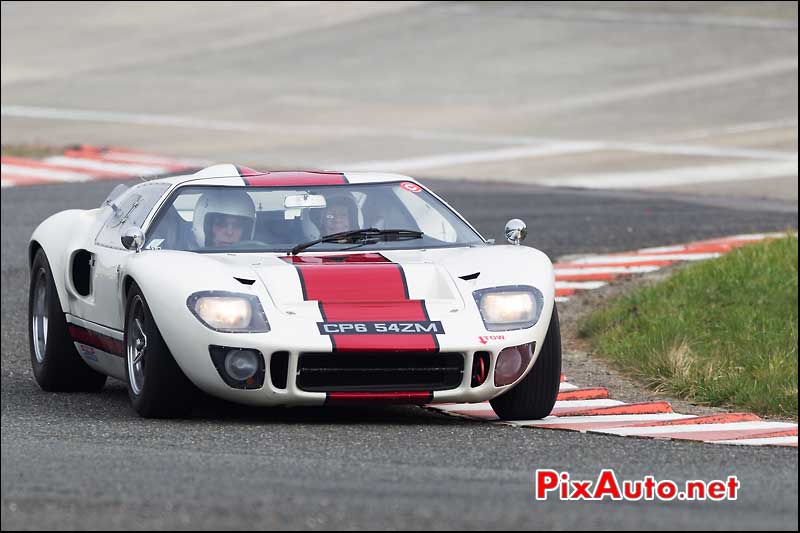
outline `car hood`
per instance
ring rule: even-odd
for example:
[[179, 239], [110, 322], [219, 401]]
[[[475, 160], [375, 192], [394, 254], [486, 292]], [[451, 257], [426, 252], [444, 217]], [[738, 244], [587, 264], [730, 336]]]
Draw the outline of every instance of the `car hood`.
[[270, 257], [257, 264], [249, 265], [266, 288], [277, 308], [292, 314], [318, 313], [319, 305], [324, 305], [328, 309], [335, 309], [335, 304], [366, 305], [365, 314], [371, 308], [397, 307], [410, 300], [424, 301], [429, 311], [457, 312], [463, 309], [464, 305], [462, 294], [456, 283], [457, 275], [439, 262], [442, 253], [421, 251], [397, 251], [384, 253], [310, 254]]
[[321, 253], [304, 253], [294, 256], [279, 254], [229, 254], [212, 256], [215, 260], [225, 264], [235, 277], [263, 284], [276, 308], [291, 314], [317, 312], [318, 303], [329, 304], [351, 302], [389, 303], [410, 300], [423, 300], [431, 312], [435, 309], [447, 313], [457, 312], [465, 308], [465, 300], [472, 300], [472, 291], [488, 287], [519, 284], [536, 285], [552, 283], [552, 265], [543, 253], [527, 246], [480, 246], [414, 250], [400, 250], [373, 252]]

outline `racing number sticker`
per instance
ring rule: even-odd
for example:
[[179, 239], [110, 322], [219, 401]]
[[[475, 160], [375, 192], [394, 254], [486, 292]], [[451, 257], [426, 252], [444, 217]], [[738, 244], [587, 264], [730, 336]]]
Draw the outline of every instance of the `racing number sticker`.
[[413, 183], [409, 182], [403, 182], [402, 184], [401, 182], [401, 187], [410, 192], [417, 193], [421, 192], [421, 187]]

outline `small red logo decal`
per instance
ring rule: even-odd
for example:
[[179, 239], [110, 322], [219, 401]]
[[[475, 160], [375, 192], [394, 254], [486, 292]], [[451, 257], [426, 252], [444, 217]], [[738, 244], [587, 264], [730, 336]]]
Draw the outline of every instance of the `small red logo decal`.
[[401, 182], [401, 187], [410, 192], [417, 193], [421, 192], [422, 188], [419, 186], [413, 183], [409, 182], [403, 182], [402, 184]]
[[490, 340], [494, 341], [495, 340], [505, 340], [505, 336], [503, 335], [492, 335], [490, 336], [479, 336], [479, 340], [481, 344], [487, 344]]

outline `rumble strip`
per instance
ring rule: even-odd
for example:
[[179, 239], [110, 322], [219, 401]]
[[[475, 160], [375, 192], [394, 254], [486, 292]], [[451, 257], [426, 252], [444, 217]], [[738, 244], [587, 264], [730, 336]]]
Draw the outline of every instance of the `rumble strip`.
[[9, 156], [3, 156], [0, 160], [0, 182], [2, 188], [53, 183], [83, 182], [98, 180], [121, 180], [139, 177], [150, 177], [202, 168], [208, 165], [209, 161], [173, 158], [119, 148], [101, 148], [88, 145], [82, 145], [66, 149], [62, 154], [45, 158], [41, 160]]

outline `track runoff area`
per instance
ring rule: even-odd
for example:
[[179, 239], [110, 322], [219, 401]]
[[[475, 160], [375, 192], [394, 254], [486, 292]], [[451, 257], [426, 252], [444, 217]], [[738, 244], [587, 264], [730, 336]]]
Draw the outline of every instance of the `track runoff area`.
[[[667, 401], [626, 403], [612, 399], [608, 390], [602, 387], [578, 386], [562, 376], [559, 396], [551, 415], [541, 420], [500, 422], [488, 402], [473, 404], [436, 404], [428, 407], [449, 415], [515, 426], [597, 433], [628, 437], [687, 440], [713, 444], [798, 447], [798, 425], [794, 423], [766, 421], [750, 413], [728, 413], [700, 416], [676, 413]], [[120, 148], [102, 148], [82, 144], [41, 160], [18, 157], [1, 157], [0, 180], [3, 188], [50, 183], [79, 182], [110, 179], [114, 180], [156, 176], [187, 171], [208, 165], [209, 161], [172, 158]], [[756, 234], [735, 236], [670, 246], [642, 249], [623, 253], [581, 256], [555, 263], [557, 301], [564, 302], [579, 291], [596, 290], [621, 277], [647, 274], [676, 263], [716, 258], [738, 247], [771, 238], [781, 238], [786, 234]], [[640, 489], [662, 499], [683, 495], [690, 500], [694, 490], [705, 489], [710, 498], [715, 487], [687, 487], [681, 492], [675, 487], [647, 486], [646, 479]], [[546, 492], [574, 488], [575, 482], [554, 477], [552, 472], [541, 471], [538, 485]], [[735, 480], [720, 481], [719, 491], [736, 491]], [[622, 491], [625, 487], [609, 477], [604, 484], [598, 483], [594, 487], [615, 487]]]

